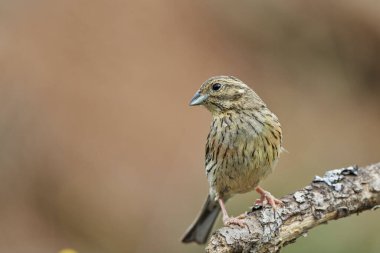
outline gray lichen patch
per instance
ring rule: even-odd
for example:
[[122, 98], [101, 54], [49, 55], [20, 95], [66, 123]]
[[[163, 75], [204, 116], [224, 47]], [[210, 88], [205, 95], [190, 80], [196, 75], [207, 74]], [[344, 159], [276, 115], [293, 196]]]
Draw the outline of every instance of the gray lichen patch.
[[233, 229], [221, 228], [219, 231], [220, 235], [221, 235], [226, 239], [226, 243], [228, 244], [232, 244], [237, 240], [239, 240], [241, 236], [240, 237], [241, 231], [239, 233], [237, 230]]
[[363, 191], [363, 186], [358, 182], [354, 182], [353, 185], [352, 189], [355, 193], [359, 193]]
[[342, 183], [339, 182], [347, 175], [356, 176], [358, 175], [358, 167], [355, 165], [347, 168], [337, 169], [326, 172], [324, 176], [323, 177], [317, 176], [316, 175], [313, 181], [314, 183], [323, 182], [327, 184], [328, 186], [333, 187], [335, 191], [341, 191], [343, 187]]
[[310, 191], [314, 188], [313, 187], [309, 185], [303, 188], [306, 189], [304, 190]]
[[275, 220], [275, 213], [276, 211], [274, 209], [270, 208], [265, 208], [261, 213], [261, 218], [262, 222], [266, 223], [270, 223], [275, 222], [276, 218]]
[[380, 176], [377, 175], [371, 180], [370, 185], [371, 189], [376, 192], [380, 192]]
[[293, 196], [296, 201], [296, 202], [300, 203], [304, 203], [306, 200], [305, 192], [301, 191], [299, 191], [295, 193], [294, 192]]
[[325, 199], [325, 195], [324, 194], [317, 191], [310, 193], [311, 199], [311, 200], [316, 209], [326, 209], [326, 207], [324, 207], [328, 205], [328, 203], [326, 203], [324, 199]]

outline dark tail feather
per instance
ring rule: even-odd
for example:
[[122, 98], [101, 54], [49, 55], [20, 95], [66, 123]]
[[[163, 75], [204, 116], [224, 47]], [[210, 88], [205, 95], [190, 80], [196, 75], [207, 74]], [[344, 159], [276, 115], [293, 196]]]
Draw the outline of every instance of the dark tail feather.
[[220, 211], [220, 206], [216, 202], [211, 200], [209, 194], [203, 206], [201, 211], [196, 219], [193, 223], [188, 229], [182, 239], [182, 242], [185, 243], [195, 242], [199, 244], [203, 244], [206, 242], [215, 221]]

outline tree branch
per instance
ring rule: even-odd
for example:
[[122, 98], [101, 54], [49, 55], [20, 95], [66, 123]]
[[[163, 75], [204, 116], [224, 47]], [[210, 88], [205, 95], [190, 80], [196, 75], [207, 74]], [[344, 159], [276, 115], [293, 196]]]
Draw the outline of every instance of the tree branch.
[[312, 183], [301, 190], [282, 198], [284, 205], [274, 210], [270, 207], [266, 207], [247, 213], [243, 219], [246, 221], [247, 227], [242, 228], [237, 226], [229, 227], [224, 227], [218, 230], [213, 234], [205, 251], [209, 253], [244, 252], [256, 252], [260, 253], [269, 252], [277, 252], [286, 245], [293, 242], [299, 237], [307, 233], [308, 230], [321, 224], [331, 220], [343, 218], [353, 214], [372, 209], [374, 210], [378, 208], [380, 204], [380, 163], [369, 166], [358, 168], [357, 166], [353, 166], [346, 168], [329, 171], [322, 177], [316, 176]]

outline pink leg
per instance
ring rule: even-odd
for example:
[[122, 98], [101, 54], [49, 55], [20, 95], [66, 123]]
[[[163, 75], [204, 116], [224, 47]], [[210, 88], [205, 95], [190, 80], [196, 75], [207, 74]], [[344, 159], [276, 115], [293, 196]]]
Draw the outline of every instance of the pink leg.
[[241, 227], [247, 226], [243, 220], [233, 217], [229, 217], [224, 203], [223, 199], [219, 198], [218, 200], [220, 205], [223, 217], [223, 222], [225, 226], [229, 226], [233, 224], [237, 225]]
[[260, 198], [261, 199], [256, 199], [255, 204], [256, 205], [262, 205], [260, 206], [264, 205], [264, 201], [266, 200], [265, 197], [265, 195], [261, 195]]
[[281, 205], [284, 203], [280, 200], [274, 197], [270, 192], [266, 191], [262, 188], [257, 186], [256, 191], [257, 192], [261, 195], [260, 199], [256, 200], [256, 204], [259, 204], [264, 205], [264, 202], [267, 201], [274, 209], [276, 208], [276, 204]]

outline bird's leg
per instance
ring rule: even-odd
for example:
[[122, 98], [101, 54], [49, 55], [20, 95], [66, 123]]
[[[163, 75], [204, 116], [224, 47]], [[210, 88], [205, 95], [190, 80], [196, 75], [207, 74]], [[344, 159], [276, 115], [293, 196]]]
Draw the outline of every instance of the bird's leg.
[[247, 226], [246, 225], [246, 223], [242, 220], [238, 218], [233, 217], [229, 217], [223, 200], [224, 199], [220, 198], [218, 200], [220, 205], [223, 217], [223, 222], [225, 226], [229, 226], [233, 224], [237, 225], [241, 227]]
[[260, 199], [257, 199], [255, 204], [260, 205], [264, 205], [264, 203], [265, 201], [275, 209], [276, 208], [276, 204], [281, 205], [284, 203], [280, 200], [274, 197], [270, 192], [266, 191], [262, 188], [258, 186], [257, 188], [256, 186], [256, 192], [260, 194], [261, 195]]

